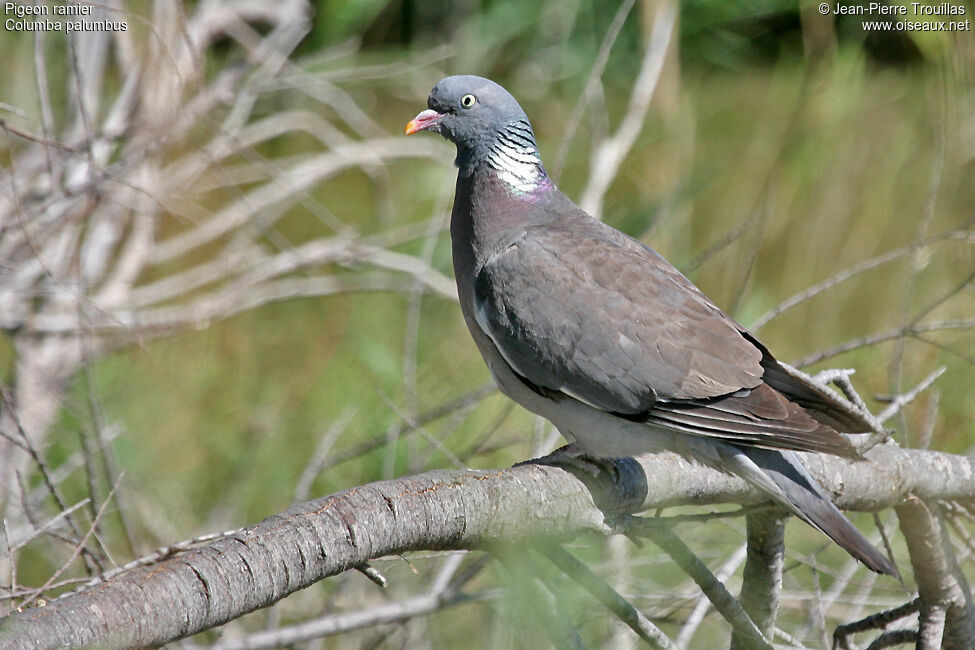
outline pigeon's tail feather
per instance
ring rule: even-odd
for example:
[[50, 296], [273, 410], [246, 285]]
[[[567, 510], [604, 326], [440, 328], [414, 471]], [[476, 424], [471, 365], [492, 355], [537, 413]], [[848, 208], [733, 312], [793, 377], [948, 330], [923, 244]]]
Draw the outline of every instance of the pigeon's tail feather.
[[724, 458], [725, 464], [737, 474], [764, 491], [797, 516], [824, 533], [854, 557], [875, 572], [900, 578], [896, 568], [888, 558], [869, 542], [829, 499], [815, 480], [808, 473], [793, 452], [753, 448], [736, 448], [740, 453]]

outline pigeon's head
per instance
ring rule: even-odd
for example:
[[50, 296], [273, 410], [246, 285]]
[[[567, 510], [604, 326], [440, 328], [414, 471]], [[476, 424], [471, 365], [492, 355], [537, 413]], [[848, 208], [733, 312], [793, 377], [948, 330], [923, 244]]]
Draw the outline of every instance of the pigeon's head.
[[527, 116], [514, 98], [503, 87], [492, 81], [478, 76], [460, 75], [445, 78], [436, 84], [428, 98], [428, 110], [423, 111], [407, 124], [405, 131], [407, 135], [426, 130], [441, 134], [458, 146], [459, 164], [466, 158], [486, 156], [500, 134], [514, 132], [520, 135], [516, 143], [535, 149], [534, 137]]

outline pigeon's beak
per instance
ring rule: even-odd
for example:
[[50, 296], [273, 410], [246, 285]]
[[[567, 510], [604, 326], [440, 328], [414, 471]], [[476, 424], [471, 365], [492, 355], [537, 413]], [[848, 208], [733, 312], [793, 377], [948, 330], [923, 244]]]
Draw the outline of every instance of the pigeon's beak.
[[413, 119], [408, 122], [405, 128], [405, 135], [411, 135], [420, 131], [426, 130], [435, 125], [439, 122], [443, 115], [432, 109], [428, 109], [421, 112]]

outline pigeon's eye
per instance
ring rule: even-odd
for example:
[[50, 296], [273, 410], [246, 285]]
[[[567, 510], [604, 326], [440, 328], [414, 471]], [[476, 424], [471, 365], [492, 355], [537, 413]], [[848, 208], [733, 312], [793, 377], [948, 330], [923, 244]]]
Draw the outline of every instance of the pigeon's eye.
[[461, 98], [460, 103], [463, 108], [468, 109], [474, 106], [477, 100], [475, 96], [471, 94], [466, 94]]

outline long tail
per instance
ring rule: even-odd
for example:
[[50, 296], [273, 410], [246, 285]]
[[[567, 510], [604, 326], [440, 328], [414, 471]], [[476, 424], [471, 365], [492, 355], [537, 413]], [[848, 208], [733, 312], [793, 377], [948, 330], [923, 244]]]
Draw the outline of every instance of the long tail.
[[722, 458], [726, 467], [768, 494], [797, 516], [824, 533], [855, 558], [877, 573], [900, 577], [896, 568], [888, 558], [872, 545], [829, 499], [822, 488], [808, 472], [794, 452], [751, 447], [747, 448], [734, 447], [737, 453]]

